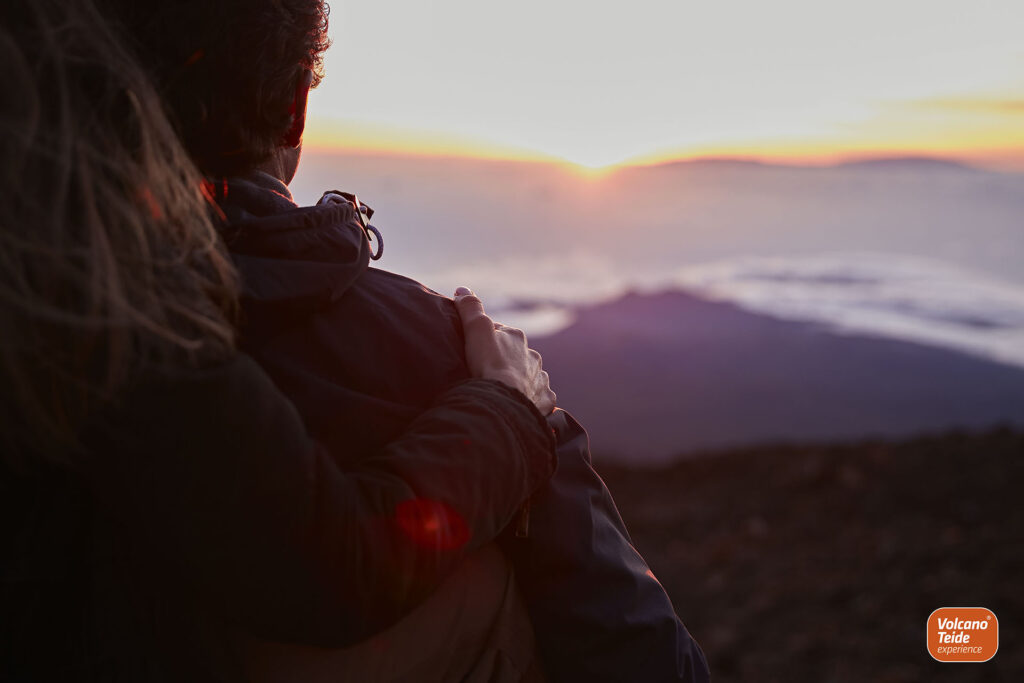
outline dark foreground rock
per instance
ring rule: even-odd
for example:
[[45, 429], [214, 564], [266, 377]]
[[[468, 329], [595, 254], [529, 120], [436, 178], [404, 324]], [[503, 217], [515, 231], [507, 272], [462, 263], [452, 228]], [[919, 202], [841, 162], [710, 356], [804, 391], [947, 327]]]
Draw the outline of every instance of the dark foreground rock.
[[[670, 593], [679, 613], [706, 650], [715, 681], [903, 682], [920, 681], [1020, 681], [1024, 671], [1024, 433], [1003, 429], [979, 435], [954, 434], [893, 444], [880, 443], [819, 447], [769, 447], [730, 452], [679, 463], [666, 470], [632, 470], [599, 465], [639, 548]], [[942, 606], [985, 606], [996, 612], [1000, 627], [1000, 650], [994, 659], [985, 664], [941, 664], [933, 661], [925, 649], [925, 622], [931, 611]]]

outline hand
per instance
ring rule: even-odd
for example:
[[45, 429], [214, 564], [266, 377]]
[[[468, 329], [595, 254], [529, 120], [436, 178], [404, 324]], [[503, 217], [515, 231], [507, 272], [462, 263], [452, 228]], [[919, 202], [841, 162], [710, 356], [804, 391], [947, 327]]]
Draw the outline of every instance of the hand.
[[459, 287], [455, 293], [454, 301], [462, 322], [466, 341], [466, 356], [470, 372], [474, 377], [498, 380], [518, 390], [528, 397], [544, 415], [550, 414], [555, 408], [556, 395], [550, 388], [548, 373], [542, 370], [542, 359], [538, 352], [528, 347], [525, 333], [520, 330], [495, 322], [485, 314], [482, 301], [466, 287]]

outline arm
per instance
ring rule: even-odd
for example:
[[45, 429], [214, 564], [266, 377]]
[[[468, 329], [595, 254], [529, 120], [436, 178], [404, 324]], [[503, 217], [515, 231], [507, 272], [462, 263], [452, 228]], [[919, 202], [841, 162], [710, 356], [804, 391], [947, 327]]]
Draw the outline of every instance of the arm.
[[559, 473], [533, 497], [533, 522], [530, 537], [513, 539], [504, 545], [511, 557], [535, 631], [546, 673], [553, 680], [624, 681], [707, 683], [710, 677], [705, 656], [680, 619], [666, 591], [634, 546], [607, 486], [592, 466], [588, 435], [582, 426], [564, 410], [556, 410], [547, 418], [558, 439]]
[[168, 575], [190, 583], [202, 603], [259, 636], [335, 647], [355, 642], [393, 623], [427, 595], [468, 552], [493, 539], [509, 522], [522, 502], [551, 475], [554, 465], [553, 436], [536, 409], [517, 392], [488, 379], [470, 381], [450, 389], [398, 439], [348, 472], [309, 438], [295, 410], [251, 360], [243, 355], [222, 367], [137, 385], [122, 401], [116, 415], [88, 435], [93, 453], [102, 454], [91, 467], [97, 500], [132, 539], [144, 539], [167, 563]]

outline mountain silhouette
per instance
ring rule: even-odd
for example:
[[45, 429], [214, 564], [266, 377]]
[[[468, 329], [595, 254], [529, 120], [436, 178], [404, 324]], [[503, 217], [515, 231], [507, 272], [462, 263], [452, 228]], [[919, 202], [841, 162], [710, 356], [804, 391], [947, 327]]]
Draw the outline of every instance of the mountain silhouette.
[[574, 413], [587, 427], [597, 456], [640, 464], [663, 462], [675, 455], [761, 443], [835, 441], [872, 437], [899, 438], [956, 428], [983, 429], [998, 424], [1024, 424], [1024, 369], [940, 348], [902, 341], [838, 333], [816, 324], [782, 320], [746, 311], [732, 304], [706, 300], [679, 290], [650, 294], [629, 294], [611, 302], [580, 308], [572, 325], [550, 336], [530, 340], [541, 353], [562, 407]]

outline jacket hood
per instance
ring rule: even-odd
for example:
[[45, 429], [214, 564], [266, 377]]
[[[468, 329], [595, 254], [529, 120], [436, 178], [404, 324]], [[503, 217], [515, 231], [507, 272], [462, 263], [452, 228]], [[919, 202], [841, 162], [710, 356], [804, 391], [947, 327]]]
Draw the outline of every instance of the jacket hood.
[[228, 247], [242, 278], [243, 304], [294, 314], [310, 310], [335, 300], [343, 294], [369, 266], [370, 246], [350, 204], [340, 203], [299, 208], [285, 184], [266, 173], [255, 171], [245, 176], [227, 179], [219, 189], [223, 196], [218, 203], [226, 222], [223, 232]]

